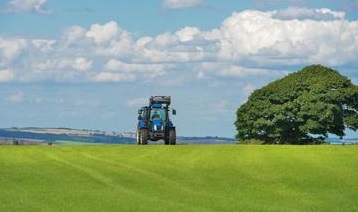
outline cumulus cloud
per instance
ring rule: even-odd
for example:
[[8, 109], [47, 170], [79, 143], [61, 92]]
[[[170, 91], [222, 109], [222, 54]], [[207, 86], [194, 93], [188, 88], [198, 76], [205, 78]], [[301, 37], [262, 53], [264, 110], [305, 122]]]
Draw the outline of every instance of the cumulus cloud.
[[118, 34], [120, 29], [119, 28], [116, 22], [112, 21], [109, 22], [103, 25], [97, 24], [92, 25], [90, 30], [86, 32], [86, 37], [93, 38], [93, 40], [96, 42], [94, 43], [100, 44], [108, 42], [114, 39]]
[[100, 24], [93, 24], [90, 29], [85, 32], [85, 37], [80, 37], [83, 36], [83, 30], [79, 28], [73, 28], [70, 33], [68, 33], [67, 37], [76, 37], [75, 40], [82, 39], [81, 43], [87, 40], [85, 39], [92, 41], [97, 46], [93, 46], [90, 42], [85, 45], [90, 45], [94, 47], [93, 49], [94, 53], [100, 56], [105, 56], [110, 57], [114, 56], [118, 57], [122, 56], [125, 57], [131, 54], [132, 52], [133, 39], [129, 32], [120, 28], [116, 22], [111, 21], [102, 25]]
[[89, 70], [92, 66], [92, 60], [88, 60], [88, 59], [83, 57], [79, 57], [75, 59], [73, 64], [73, 68], [79, 71], [84, 71]]
[[93, 61], [89, 59], [82, 57], [78, 57], [74, 58], [64, 58], [48, 59], [41, 61], [34, 61], [32, 64], [32, 68], [36, 70], [39, 70], [48, 72], [52, 70], [67, 69], [73, 69], [79, 71], [85, 71], [91, 68], [92, 66]]
[[78, 26], [73, 26], [64, 31], [64, 38], [67, 44], [72, 44], [77, 42], [84, 38], [86, 34], [86, 30], [82, 27]]
[[197, 28], [193, 27], [186, 27], [172, 34], [168, 33], [160, 34], [154, 37], [145, 37], [138, 40], [134, 46], [136, 53], [138, 50], [137, 59], [158, 63], [174, 63], [197, 62], [208, 60], [216, 60], [217, 54], [219, 49], [220, 37], [220, 31], [216, 29], [211, 31], [201, 31]]
[[321, 63], [329, 65], [341, 65], [353, 59], [357, 52], [352, 46], [357, 46], [357, 41], [356, 36], [358, 32], [358, 21], [350, 22], [346, 20], [331, 20], [327, 21], [307, 20], [280, 20], [273, 17], [278, 13], [275, 11], [268, 12], [256, 11], [245, 11], [240, 13], [235, 13], [224, 21], [221, 29], [223, 36], [221, 47], [221, 55], [225, 58], [234, 58], [237, 60], [245, 59], [255, 63], [270, 65], [274, 64], [279, 65], [283, 65], [309, 63]]
[[180, 9], [185, 8], [196, 7], [204, 4], [205, 3], [204, 0], [165, 0], [162, 5], [163, 5], [164, 8], [173, 9]]
[[199, 34], [200, 32], [200, 30], [198, 28], [194, 27], [186, 27], [176, 32], [176, 34], [181, 42], [187, 42], [193, 40], [195, 36]]
[[10, 0], [7, 5], [7, 11], [12, 12], [32, 12], [40, 14], [51, 14], [51, 11], [47, 10], [44, 6], [45, 3], [46, 5], [47, 0]]
[[168, 66], [169, 65], [161, 64], [132, 64], [126, 63], [122, 61], [113, 59], [110, 59], [105, 65], [105, 69], [109, 71], [113, 71], [127, 73], [141, 73], [146, 75], [146, 77], [155, 77], [160, 76], [165, 74], [165, 70]]
[[35, 58], [31, 60], [29, 67], [30, 71], [23, 71], [19, 77], [17, 81], [23, 81], [27, 82], [36, 81], [47, 81], [45, 80], [64, 82], [79, 82], [88, 81], [91, 77], [90, 71], [93, 66], [93, 60], [88, 58], [82, 57], [69, 58], [67, 57], [49, 57], [45, 58]]
[[31, 42], [33, 46], [41, 51], [45, 52], [45, 53], [50, 51], [53, 50], [53, 45], [54, 45], [58, 42], [55, 40], [50, 40], [38, 39], [34, 39], [36, 40], [32, 40]]
[[[348, 21], [342, 12], [324, 9], [289, 8], [288, 9], [267, 11], [249, 10], [234, 13], [223, 21], [220, 27], [205, 31], [193, 26], [184, 27], [173, 33], [168, 32], [151, 36], [135, 37], [129, 32], [123, 29], [114, 21], [102, 24], [94, 24], [88, 28], [74, 26], [64, 31], [60, 39], [35, 39], [29, 40], [18, 38], [0, 38], [0, 70], [11, 70], [2, 73], [4, 81], [32, 81], [37, 80], [111, 82], [133, 81], [137, 79], [150, 81], [151, 77], [160, 77], [167, 82], [174, 82], [181, 85], [192, 80], [211, 80], [221, 78], [269, 77], [274, 76], [279, 77], [282, 72], [273, 73], [272, 70], [292, 70], [292, 67], [302, 66], [312, 63], [321, 63], [328, 66], [343, 67], [348, 65], [352, 68], [358, 65], [357, 59], [358, 51], [358, 21]], [[287, 12], [292, 10], [297, 12], [288, 17]]]
[[3, 62], [8, 63], [16, 58], [27, 46], [27, 41], [24, 39], [17, 39], [15, 38], [5, 39], [1, 37], [0, 38], [0, 62], [1, 64]]

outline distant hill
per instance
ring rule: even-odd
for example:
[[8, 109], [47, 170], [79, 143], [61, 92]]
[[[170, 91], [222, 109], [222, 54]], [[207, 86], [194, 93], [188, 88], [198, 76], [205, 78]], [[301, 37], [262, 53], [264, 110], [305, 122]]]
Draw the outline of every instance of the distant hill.
[[[0, 144], [33, 144], [31, 145], [40, 144], [60, 144], [76, 143], [121, 144], [135, 144], [135, 133], [131, 132], [120, 133], [118, 132], [108, 132], [96, 130], [61, 128], [45, 128], [27, 127], [25, 128], [10, 128], [0, 129]], [[212, 137], [183, 137], [179, 136], [177, 139], [177, 144], [234, 144], [238, 142], [232, 138]], [[158, 144], [162, 143], [160, 140]]]
[[17, 142], [21, 144], [31, 144], [52, 143], [56, 143], [60, 141], [84, 142], [88, 143], [127, 144], [133, 143], [134, 139], [133, 134], [127, 133], [119, 134], [121, 133], [95, 131], [89, 130], [81, 130], [65, 128], [34, 128], [14, 128], [0, 129], [0, 143], [6, 143]]

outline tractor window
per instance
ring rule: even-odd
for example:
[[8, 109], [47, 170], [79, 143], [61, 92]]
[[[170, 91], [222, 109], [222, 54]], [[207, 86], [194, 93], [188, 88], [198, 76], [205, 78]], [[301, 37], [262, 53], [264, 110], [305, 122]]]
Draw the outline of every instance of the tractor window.
[[150, 116], [151, 120], [165, 120], [166, 116], [165, 118], [165, 109], [159, 108], [155, 108], [151, 110], [151, 112]]

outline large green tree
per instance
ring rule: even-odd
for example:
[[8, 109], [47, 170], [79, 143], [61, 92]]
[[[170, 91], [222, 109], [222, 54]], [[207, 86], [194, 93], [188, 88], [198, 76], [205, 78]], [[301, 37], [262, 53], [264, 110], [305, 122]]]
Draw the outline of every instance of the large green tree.
[[320, 65], [311, 65], [297, 72], [290, 74], [283, 78], [268, 84], [262, 88], [254, 91], [247, 100], [237, 111], [237, 118], [235, 124], [238, 132], [236, 136], [238, 139], [243, 141], [251, 139], [259, 140], [264, 143], [297, 144], [304, 144], [321, 142], [330, 133], [342, 137], [346, 128], [350, 128], [354, 131], [358, 129], [358, 86], [352, 84], [348, 78], [339, 74], [339, 72]]

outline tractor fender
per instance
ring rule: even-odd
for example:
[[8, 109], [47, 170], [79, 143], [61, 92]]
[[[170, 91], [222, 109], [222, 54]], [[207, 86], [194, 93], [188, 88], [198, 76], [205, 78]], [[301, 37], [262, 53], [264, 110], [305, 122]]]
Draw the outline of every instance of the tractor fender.
[[138, 128], [142, 129], [143, 128], [147, 128], [146, 123], [144, 120], [140, 120], [138, 123]]
[[175, 128], [172, 122], [170, 120], [168, 123], [168, 126], [166, 127], [171, 128]]

